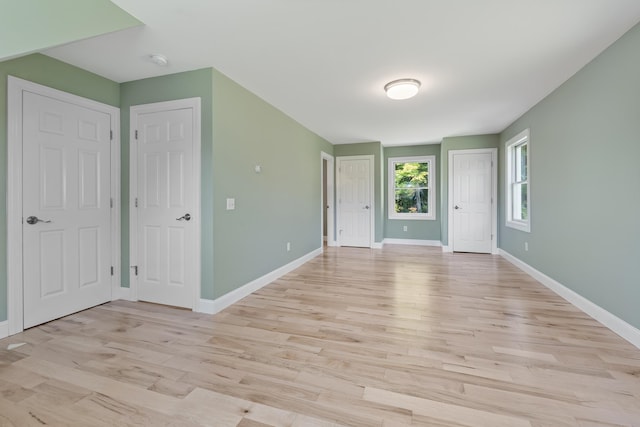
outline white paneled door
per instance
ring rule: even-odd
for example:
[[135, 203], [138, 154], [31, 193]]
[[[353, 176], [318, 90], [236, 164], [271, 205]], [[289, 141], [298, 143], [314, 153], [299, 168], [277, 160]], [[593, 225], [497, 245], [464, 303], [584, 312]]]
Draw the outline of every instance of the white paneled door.
[[371, 247], [372, 243], [372, 227], [373, 201], [372, 190], [373, 182], [371, 174], [373, 160], [367, 157], [355, 156], [351, 157], [338, 157], [338, 223], [338, 242], [340, 246]]
[[30, 327], [109, 301], [111, 296], [110, 161], [110, 114], [25, 91], [23, 95], [23, 255], [23, 276], [24, 328]]
[[159, 111], [137, 112], [134, 124], [137, 131], [137, 245], [138, 299], [158, 303], [182, 307], [193, 308], [196, 289], [195, 258], [201, 256], [196, 249], [197, 232], [194, 219], [199, 213], [196, 202], [197, 193], [194, 173], [194, 108], [158, 107]]
[[491, 253], [493, 245], [492, 238], [492, 208], [492, 153], [488, 152], [480, 153], [453, 153], [453, 191], [452, 198], [453, 220], [453, 251], [462, 252]]

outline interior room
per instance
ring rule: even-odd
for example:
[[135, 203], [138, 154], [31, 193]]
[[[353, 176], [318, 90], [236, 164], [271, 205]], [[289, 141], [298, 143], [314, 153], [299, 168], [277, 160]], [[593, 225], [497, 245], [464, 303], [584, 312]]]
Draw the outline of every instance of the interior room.
[[635, 0], [566, 0], [559, 2], [496, 0], [205, 1], [99, 0], [8, 0], [0, 5], [0, 410], [1, 425], [360, 426], [640, 426], [640, 227], [633, 213], [639, 210], [640, 159], [640, 3]]

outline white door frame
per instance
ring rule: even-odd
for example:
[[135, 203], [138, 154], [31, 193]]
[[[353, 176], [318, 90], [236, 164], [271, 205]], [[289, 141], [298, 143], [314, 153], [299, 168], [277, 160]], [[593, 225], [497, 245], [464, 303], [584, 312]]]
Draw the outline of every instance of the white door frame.
[[[195, 187], [194, 192], [194, 214], [192, 218], [192, 225], [195, 229], [196, 238], [194, 251], [196, 255], [193, 260], [195, 269], [194, 276], [195, 285], [192, 311], [198, 311], [201, 292], [201, 97], [192, 98], [130, 106], [130, 127], [129, 131], [130, 151], [130, 187], [129, 216], [130, 266], [138, 265], [138, 220], [135, 202], [138, 197], [138, 143], [135, 133], [135, 126], [139, 114], [153, 113], [167, 110], [192, 108], [194, 113], [193, 132], [193, 167], [191, 171]], [[130, 286], [128, 300], [138, 301], [138, 279], [133, 268], [129, 270]]]
[[481, 149], [450, 150], [448, 154], [448, 245], [449, 251], [453, 251], [453, 233], [454, 229], [453, 212], [454, 200], [453, 196], [454, 188], [453, 182], [454, 176], [454, 167], [453, 156], [456, 154], [483, 154], [490, 153], [492, 161], [491, 174], [492, 183], [491, 184], [492, 190], [491, 223], [492, 247], [491, 254], [498, 254], [497, 245], [497, 203], [497, 186], [498, 182], [497, 171], [497, 158], [498, 148], [484, 148]]
[[[326, 211], [327, 217], [327, 246], [336, 246], [334, 219], [335, 211], [334, 184], [334, 173], [335, 175], [334, 157], [326, 152], [321, 152], [321, 158], [320, 160], [321, 170], [321, 242], [320, 247], [323, 248], [323, 222], [324, 214]], [[322, 196], [326, 179], [327, 203], [329, 207], [325, 206], [324, 201]], [[327, 161], [326, 177], [324, 175], [323, 161]]]
[[[370, 216], [370, 243], [369, 247], [373, 248], [375, 244], [375, 217], [374, 213], [376, 209], [375, 206], [375, 190], [374, 186], [375, 182], [374, 173], [375, 158], [374, 155], [356, 155], [354, 156], [341, 156], [337, 157], [337, 164], [338, 172], [336, 176], [337, 199], [340, 200], [340, 190], [341, 162], [344, 160], [369, 160], [370, 204], [369, 214]], [[340, 228], [341, 221], [340, 214], [340, 203], [338, 203], [336, 227], [336, 246], [342, 246], [340, 237], [338, 231]]]
[[111, 152], [111, 183], [111, 198], [113, 202], [111, 218], [111, 264], [114, 270], [111, 280], [111, 290], [112, 300], [117, 298], [117, 291], [119, 287], [120, 267], [120, 112], [118, 108], [8, 75], [8, 148], [7, 205], [7, 294], [8, 334], [12, 335], [23, 331], [23, 238], [22, 234], [23, 220], [22, 212], [23, 194], [22, 166], [23, 162], [22, 152], [23, 92], [26, 91], [108, 114], [112, 131]]

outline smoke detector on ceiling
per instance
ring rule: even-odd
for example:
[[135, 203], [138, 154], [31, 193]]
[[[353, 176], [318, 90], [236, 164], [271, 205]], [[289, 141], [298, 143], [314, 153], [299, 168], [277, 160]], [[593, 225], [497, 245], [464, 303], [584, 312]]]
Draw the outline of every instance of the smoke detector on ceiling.
[[151, 54], [147, 57], [151, 62], [159, 66], [166, 66], [168, 65], [168, 61], [167, 57], [161, 54]]

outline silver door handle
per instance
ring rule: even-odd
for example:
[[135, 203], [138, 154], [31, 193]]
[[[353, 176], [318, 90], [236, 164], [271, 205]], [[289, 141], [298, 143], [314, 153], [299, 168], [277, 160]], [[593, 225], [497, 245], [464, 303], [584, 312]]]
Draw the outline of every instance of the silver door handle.
[[456, 209], [462, 209], [457, 205], [456, 206], [455, 204], [454, 209], [458, 210]]
[[179, 221], [180, 221], [184, 219], [184, 220], [188, 221], [192, 218], [191, 217], [189, 213], [186, 214], [181, 217], [175, 219]]
[[370, 209], [370, 207], [371, 206], [367, 205], [363, 208], [366, 209]]
[[51, 223], [51, 221], [49, 220], [44, 220], [40, 219], [36, 216], [29, 216], [26, 220], [27, 223], [31, 225], [37, 224], [39, 222], [47, 223]]

